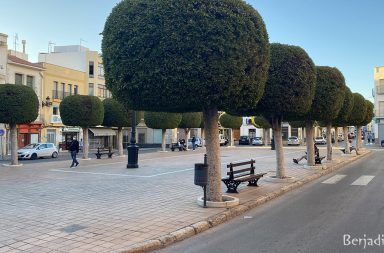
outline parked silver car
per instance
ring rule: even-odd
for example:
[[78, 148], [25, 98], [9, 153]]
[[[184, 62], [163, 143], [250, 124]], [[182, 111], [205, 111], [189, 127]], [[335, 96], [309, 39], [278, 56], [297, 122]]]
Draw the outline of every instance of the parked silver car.
[[290, 145], [300, 145], [302, 144], [301, 139], [300, 139], [296, 136], [290, 136], [288, 139], [288, 140], [287, 144]]
[[30, 144], [18, 150], [18, 158], [21, 159], [29, 159], [33, 160], [42, 157], [48, 157], [57, 158], [58, 156], [58, 151], [54, 144], [52, 143], [33, 143], [35, 144]]
[[[197, 137], [196, 136], [195, 147], [202, 147], [202, 142], [201, 138]], [[188, 141], [188, 148], [192, 148], [192, 138], [189, 138]]]
[[256, 145], [254, 146], [259, 145], [264, 145], [264, 142], [262, 137], [254, 137], [252, 140], [252, 145]]
[[315, 144], [326, 144], [326, 139], [324, 137], [320, 136], [318, 137], [316, 137], [315, 140]]

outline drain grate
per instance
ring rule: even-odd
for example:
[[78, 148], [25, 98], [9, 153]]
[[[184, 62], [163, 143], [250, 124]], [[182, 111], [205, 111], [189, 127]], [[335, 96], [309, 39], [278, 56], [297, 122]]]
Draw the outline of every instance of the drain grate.
[[64, 229], [61, 229], [61, 231], [68, 233], [73, 233], [75, 232], [83, 229], [87, 227], [81, 225], [75, 224], [62, 228]]

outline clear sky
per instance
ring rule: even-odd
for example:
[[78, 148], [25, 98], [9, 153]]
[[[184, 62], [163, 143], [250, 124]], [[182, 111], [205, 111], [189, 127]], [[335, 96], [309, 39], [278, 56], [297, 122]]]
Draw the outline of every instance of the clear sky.
[[[324, 65], [336, 67], [344, 74], [347, 84], [353, 92], [358, 92], [368, 99], [372, 100], [373, 76], [373, 67], [384, 65], [384, 44], [383, 21], [384, 0], [248, 0], [247, 2], [256, 8], [264, 19], [271, 42], [276, 42], [301, 46], [306, 50], [316, 65]], [[39, 52], [47, 52], [49, 40], [57, 45], [68, 45], [81, 44], [93, 50], [100, 51], [101, 36], [99, 34], [103, 29], [104, 23], [111, 9], [121, 0], [2, 0], [2, 7], [0, 11], [0, 32], [9, 34], [8, 43], [10, 48], [14, 48], [15, 34], [18, 33], [18, 42], [17, 49], [21, 51], [21, 39], [27, 40], [27, 51], [30, 61], [35, 62]]]

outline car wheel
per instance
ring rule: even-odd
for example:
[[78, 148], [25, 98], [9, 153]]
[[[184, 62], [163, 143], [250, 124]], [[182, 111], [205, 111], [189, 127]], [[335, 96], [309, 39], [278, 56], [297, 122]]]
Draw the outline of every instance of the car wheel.
[[37, 158], [37, 154], [35, 153], [33, 153], [30, 158], [32, 160], [38, 159]]
[[53, 158], [57, 158], [58, 157], [58, 153], [57, 152], [53, 152], [51, 157]]

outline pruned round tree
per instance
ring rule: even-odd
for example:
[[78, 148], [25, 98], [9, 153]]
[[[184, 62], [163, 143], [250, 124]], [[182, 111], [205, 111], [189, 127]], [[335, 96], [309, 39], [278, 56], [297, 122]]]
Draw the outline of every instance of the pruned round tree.
[[346, 87], [345, 92], [343, 104], [336, 119], [333, 120], [332, 123], [334, 126], [343, 128], [343, 134], [345, 142], [345, 153], [349, 154], [350, 152], [350, 148], [348, 138], [348, 130], [349, 120], [353, 107], [354, 102], [353, 97], [353, 95], [351, 91], [348, 87]]
[[117, 140], [118, 152], [121, 157], [123, 154], [123, 139], [122, 128], [125, 127], [130, 127], [131, 125], [131, 116], [130, 114], [124, 106], [116, 100], [112, 98], [107, 98], [102, 101], [104, 108], [104, 116], [102, 125], [104, 126], [111, 127], [117, 127], [118, 129]]
[[271, 141], [270, 134], [271, 125], [268, 120], [263, 117], [263, 116], [260, 115], [258, 116], [251, 117], [251, 124], [258, 128], [262, 128], [263, 129], [263, 133], [264, 143], [266, 147]]
[[165, 136], [166, 138], [166, 129], [173, 129], [178, 127], [180, 123], [182, 118], [182, 114], [178, 113], [156, 112], [146, 112], [148, 111], [144, 112], [144, 120], [147, 127], [155, 129], [161, 129], [162, 131], [162, 151], [166, 151], [166, 141]]
[[80, 126], [83, 130], [83, 143], [84, 141], [83, 150], [83, 159], [88, 159], [89, 147], [89, 142], [88, 131], [89, 127], [101, 125], [103, 123], [104, 113], [104, 109], [102, 101], [97, 97], [94, 96], [80, 95], [67, 96], [69, 97], [64, 98], [60, 104], [60, 113], [63, 124], [70, 126]]
[[[192, 128], [200, 128], [200, 127], [202, 120], [202, 113], [200, 112], [189, 112], [185, 113], [182, 113], [182, 118], [180, 123], [178, 127], [184, 129], [186, 138], [188, 139], [189, 137], [191, 127]], [[187, 148], [188, 150], [188, 146], [187, 144]]]
[[203, 111], [207, 143], [207, 154], [209, 169], [207, 191], [207, 199], [211, 201], [222, 201], [221, 190], [221, 167], [217, 119], [217, 111], [233, 107], [238, 111], [245, 110], [256, 105], [263, 93], [269, 64], [269, 42], [264, 22], [258, 12], [245, 2], [238, 0], [213, 0], [209, 1], [199, 0], [193, 1], [185, 0], [175, 1], [161, 0], [157, 1], [147, 0], [123, 0], [113, 9], [106, 22], [103, 32], [102, 48], [106, 82], [114, 97], [136, 110], [176, 112], [190, 112]]
[[337, 68], [325, 66], [316, 66], [317, 74], [316, 93], [311, 110], [311, 116], [318, 121], [321, 121], [325, 123], [327, 128], [326, 136], [327, 138], [327, 160], [332, 160], [332, 142], [331, 135], [332, 121], [337, 118], [342, 107], [344, 102], [345, 88], [346, 88], [344, 76]]
[[297, 46], [286, 45], [275, 43], [271, 45], [271, 64], [264, 94], [260, 102], [258, 110], [271, 123], [273, 131], [276, 148], [277, 166], [275, 175], [279, 178], [285, 178], [285, 173], [281, 123], [283, 118], [290, 121], [290, 117], [307, 113], [311, 106], [314, 95], [316, 82], [316, 70], [313, 61], [303, 49]]
[[[366, 110], [364, 119], [357, 125], [360, 127], [360, 131], [361, 131], [361, 127], [366, 125], [370, 123], [371, 123], [372, 120], [374, 116], [374, 107], [373, 103], [367, 100], [365, 100], [365, 108]], [[360, 138], [358, 142], [360, 146], [358, 147], [362, 147], [361, 139], [362, 139], [360, 135]]]
[[356, 149], [357, 151], [358, 152], [360, 147], [361, 137], [361, 124], [365, 119], [367, 110], [366, 106], [365, 99], [361, 94], [357, 93], [353, 93], [353, 99], [354, 103], [353, 108], [350, 115], [349, 121], [349, 125], [353, 125], [353, 126], [357, 127]]
[[18, 148], [17, 133], [17, 124], [27, 124], [32, 122], [36, 119], [38, 115], [39, 103], [38, 98], [35, 92], [29, 86], [12, 84], [0, 84], [0, 122], [2, 123], [9, 124], [11, 135], [11, 165], [18, 165], [18, 156], [17, 152]]
[[242, 117], [238, 116], [234, 116], [227, 113], [223, 113], [219, 118], [219, 121], [222, 127], [231, 129], [230, 130], [230, 146], [234, 146], [233, 131], [233, 129], [240, 129], [240, 128], [242, 124]]

